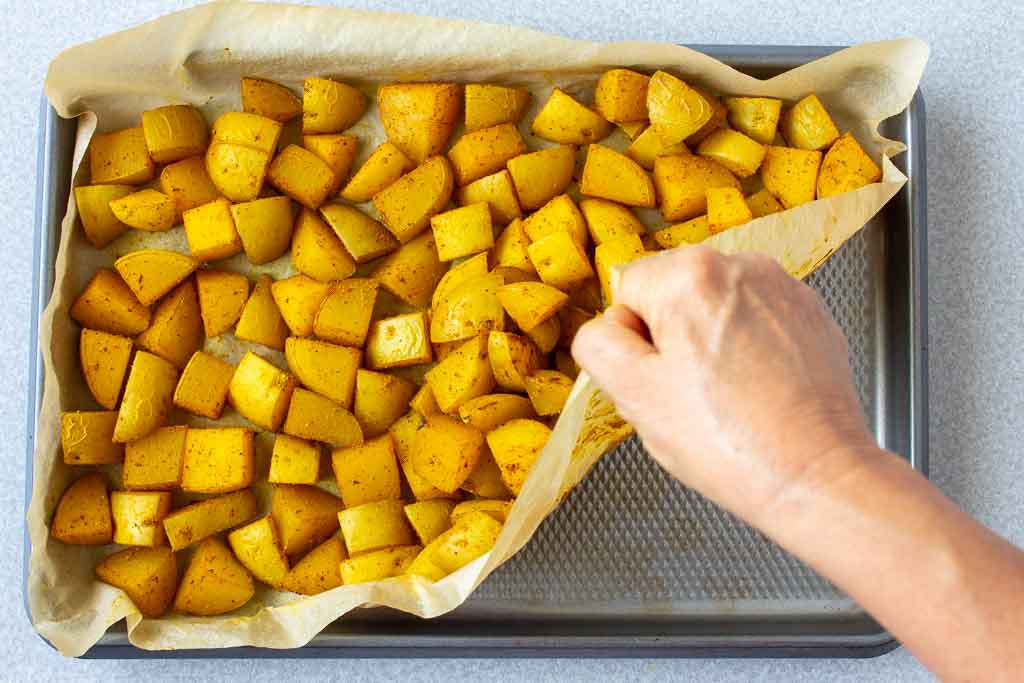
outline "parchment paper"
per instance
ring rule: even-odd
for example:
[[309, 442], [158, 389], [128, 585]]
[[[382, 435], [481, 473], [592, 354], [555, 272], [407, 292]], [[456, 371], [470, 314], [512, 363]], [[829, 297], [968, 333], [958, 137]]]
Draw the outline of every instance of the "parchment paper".
[[[884, 168], [882, 183], [761, 219], [710, 238], [709, 243], [726, 252], [757, 249], [777, 257], [797, 278], [806, 276], [867, 222], [907, 180], [887, 158], [904, 148], [877, 135], [877, 123], [905, 109], [916, 89], [929, 51], [921, 41], [906, 39], [857, 46], [763, 82], [744, 75], [709, 57], [675, 45], [644, 43], [601, 44], [570, 40], [520, 28], [330, 8], [232, 3], [213, 4], [174, 14], [63, 52], [50, 64], [45, 93], [62, 117], [80, 116], [73, 166], [76, 185], [88, 182], [83, 156], [92, 133], [137, 124], [142, 109], [185, 101], [201, 107], [211, 122], [218, 112], [239, 107], [239, 78], [244, 75], [272, 78], [301, 91], [302, 78], [312, 75], [332, 76], [361, 86], [370, 96], [379, 82], [407, 80], [489, 81], [527, 86], [535, 93], [533, 109], [524, 119], [524, 132], [553, 85], [586, 98], [600, 73], [608, 67], [664, 68], [720, 93], [772, 96], [792, 100], [817, 91], [842, 130], [850, 130]], [[93, 565], [111, 549], [68, 546], [49, 539], [48, 522], [63, 489], [83, 472], [61, 462], [59, 419], [63, 410], [98, 409], [82, 380], [77, 361], [77, 327], [68, 316], [69, 305], [96, 268], [131, 250], [152, 246], [188, 251], [180, 228], [158, 235], [131, 231], [102, 252], [89, 246], [77, 225], [73, 198], [62, 225], [53, 296], [43, 315], [40, 336], [45, 372], [45, 387], [34, 461], [34, 488], [27, 521], [32, 545], [27, 597], [36, 629], [66, 655], [82, 655], [111, 625], [124, 617], [132, 643], [150, 649], [231, 647], [245, 645], [278, 648], [301, 647], [330, 622], [362, 604], [384, 605], [429, 618], [459, 606], [483, 579], [528, 542], [534, 530], [600, 457], [632, 432], [584, 372], [491, 552], [434, 585], [413, 577], [338, 588], [310, 598], [264, 589], [240, 613], [211, 619], [173, 615], [145, 620], [121, 591], [94, 580]], [[373, 106], [352, 132], [362, 137], [360, 161], [384, 138]], [[294, 272], [287, 257], [256, 269], [239, 256], [223, 265], [252, 274], [266, 271], [280, 278]], [[206, 349], [235, 361], [247, 347], [229, 335], [208, 341]], [[641, 212], [651, 228], [662, 224], [656, 212]], [[265, 458], [271, 436], [260, 434], [258, 450]], [[617, 131], [608, 143], [623, 148], [626, 138]], [[244, 424], [244, 420], [229, 411], [222, 422]], [[176, 414], [175, 421], [199, 424], [205, 422]], [[119, 483], [118, 467], [108, 475], [115, 489]], [[535, 148], [546, 144], [528, 137]]]

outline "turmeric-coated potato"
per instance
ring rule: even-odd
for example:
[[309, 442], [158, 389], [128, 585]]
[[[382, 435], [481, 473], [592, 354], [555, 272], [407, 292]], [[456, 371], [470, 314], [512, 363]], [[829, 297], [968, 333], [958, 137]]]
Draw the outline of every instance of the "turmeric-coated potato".
[[655, 196], [654, 183], [641, 166], [628, 157], [602, 145], [589, 145], [587, 157], [580, 183], [580, 194], [604, 198], [631, 206], [651, 207], [655, 206]]
[[388, 137], [414, 163], [421, 163], [431, 156], [441, 153], [458, 123], [462, 107], [461, 85], [449, 83], [386, 84], [378, 90], [377, 99], [383, 126]]
[[[753, 217], [757, 218], [779, 212], [784, 210], [782, 206], [774, 196], [766, 189], [762, 189], [751, 195], [747, 196], [745, 200], [752, 213]], [[819, 173], [819, 192], [821, 185], [821, 177]]]
[[555, 232], [567, 232], [571, 234], [582, 249], [586, 249], [588, 242], [588, 234], [585, 219], [576, 204], [569, 195], [563, 194], [552, 199], [524, 220], [523, 228], [530, 241], [535, 242]]
[[72, 318], [84, 327], [124, 336], [134, 336], [149, 327], [151, 313], [146, 305], [141, 304], [129, 287], [115, 271], [105, 268], [97, 271], [72, 305], [70, 312]]
[[406, 517], [423, 546], [429, 543], [451, 526], [450, 516], [455, 505], [454, 501], [447, 499], [433, 499], [405, 505], [404, 510]]
[[711, 232], [706, 214], [653, 232], [653, 239], [661, 248], [668, 249], [687, 244], [696, 244], [711, 236]]
[[262, 150], [240, 144], [222, 143], [214, 142], [208, 148], [205, 157], [205, 166], [209, 178], [221, 195], [234, 202], [250, 201], [258, 197], [262, 189], [270, 159], [270, 154]]
[[556, 346], [561, 337], [561, 333], [560, 320], [558, 315], [554, 315], [524, 333], [534, 343], [542, 354], [546, 354], [552, 351]]
[[251, 574], [234, 556], [230, 550], [219, 538], [208, 538], [201, 543], [193, 554], [183, 575], [174, 602], [174, 609], [180, 612], [200, 616], [213, 616], [226, 613], [245, 605], [252, 597], [256, 589]]
[[730, 171], [715, 160], [695, 155], [687, 155], [657, 157], [654, 164], [654, 181], [659, 199], [662, 216], [669, 221], [687, 220], [706, 212], [706, 190], [715, 187], [729, 187], [740, 188], [740, 183]]
[[344, 447], [363, 443], [363, 434], [359, 423], [353, 414], [340, 405], [323, 396], [301, 388], [294, 389], [283, 428], [284, 433], [301, 438], [327, 443], [339, 447]]
[[432, 352], [429, 335], [427, 317], [423, 310], [382, 319], [374, 322], [370, 330], [366, 346], [366, 366], [372, 369], [384, 369], [402, 367], [432, 362]]
[[111, 334], [97, 330], [83, 329], [80, 336], [79, 349], [79, 359], [85, 381], [96, 401], [107, 410], [113, 410], [117, 405], [127, 372], [133, 346], [132, 340], [127, 337]]
[[205, 262], [227, 259], [243, 251], [243, 243], [235, 224], [232, 204], [227, 199], [221, 198], [209, 203], [184, 212], [183, 217], [190, 253], [196, 261]]
[[318, 135], [304, 135], [302, 139], [302, 146], [311, 152], [326, 164], [331, 170], [334, 175], [334, 180], [328, 195], [334, 194], [347, 179], [358, 150], [359, 138], [351, 135], [335, 134], [322, 134]]
[[506, 500], [484, 499], [478, 499], [464, 501], [456, 505], [452, 510], [450, 515], [452, 524], [460, 524], [460, 518], [473, 512], [480, 512], [486, 514], [501, 523], [505, 522], [513, 506], [513, 501]]
[[488, 274], [488, 253], [480, 253], [457, 264], [452, 264], [437, 285], [431, 299], [431, 309], [436, 311], [445, 299], [462, 284], [466, 282]]
[[839, 131], [824, 106], [816, 95], [812, 93], [803, 98], [782, 114], [779, 130], [790, 145], [801, 150], [822, 150], [830, 146], [839, 136]]
[[302, 113], [302, 129], [304, 134], [339, 133], [351, 127], [362, 117], [366, 107], [366, 98], [358, 89], [341, 82], [324, 78], [310, 77], [305, 79], [303, 86]]
[[244, 355], [235, 369], [229, 387], [229, 396], [232, 406], [244, 417], [257, 426], [268, 431], [277, 431], [286, 415], [297, 382], [295, 378], [255, 353], [249, 351]]
[[402, 496], [401, 477], [392, 436], [386, 433], [359, 446], [337, 449], [332, 452], [332, 465], [340, 495], [346, 507], [354, 507], [366, 503], [384, 500], [400, 500]]
[[349, 585], [374, 581], [400, 576], [406, 573], [416, 558], [423, 550], [422, 546], [416, 545], [403, 545], [405, 546], [392, 547], [364, 553], [358, 556], [351, 557], [341, 562], [340, 569], [341, 577], [343, 585]]
[[430, 340], [435, 343], [451, 342], [470, 338], [491, 330], [503, 330], [505, 326], [505, 312], [497, 297], [497, 291], [504, 283], [504, 278], [500, 275], [490, 274], [468, 280], [459, 285], [444, 297], [435, 309], [430, 324]]
[[716, 160], [739, 178], [746, 178], [754, 175], [763, 161], [766, 150], [765, 146], [741, 133], [730, 129], [723, 128], [715, 131], [702, 141], [697, 149], [697, 154]]
[[466, 84], [465, 89], [465, 130], [470, 132], [506, 123], [517, 124], [524, 114], [531, 100], [531, 94], [527, 89], [488, 84]]
[[702, 88], [697, 86], [690, 86], [694, 91], [705, 99], [711, 108], [712, 112], [711, 116], [707, 122], [698, 130], [686, 138], [685, 143], [689, 148], [693, 148], [699, 145], [703, 140], [716, 131], [724, 127], [727, 119], [728, 110], [721, 100], [721, 99]]
[[341, 192], [342, 198], [355, 203], [368, 201], [376, 194], [393, 183], [404, 174], [416, 166], [395, 144], [386, 141], [376, 148], [349, 181]]
[[315, 213], [304, 208], [296, 221], [291, 253], [292, 262], [297, 271], [314, 279], [323, 282], [342, 280], [352, 275], [356, 269], [356, 264], [332, 229]]
[[354, 556], [365, 552], [390, 547], [408, 545], [415, 542], [415, 536], [404, 515], [404, 504], [401, 500], [388, 499], [363, 504], [343, 510], [338, 515], [342, 535], [349, 553]]
[[487, 443], [500, 469], [506, 485], [513, 494], [519, 495], [529, 472], [551, 434], [550, 428], [538, 421], [526, 419], [514, 419], [487, 434]]
[[121, 545], [144, 546], [150, 547], [166, 545], [167, 541], [162, 522], [171, 509], [172, 494], [168, 492], [114, 491], [110, 495], [111, 513], [114, 525], [113, 542]]
[[515, 394], [489, 394], [466, 401], [459, 409], [459, 417], [466, 423], [484, 433], [491, 431], [512, 419], [536, 417], [536, 413], [529, 399]]
[[323, 301], [314, 320], [313, 332], [318, 338], [338, 344], [355, 347], [363, 346], [367, 336], [379, 286], [376, 280], [361, 278], [350, 278], [337, 283]]
[[321, 207], [321, 215], [341, 241], [346, 250], [355, 262], [361, 264], [370, 261], [393, 251], [399, 247], [399, 242], [383, 225], [357, 208], [337, 203], [332, 203]]
[[531, 130], [537, 136], [556, 143], [581, 145], [596, 142], [606, 137], [611, 133], [612, 125], [598, 113], [584, 105], [560, 89], [555, 88], [547, 101], [532, 123]]
[[285, 253], [292, 241], [294, 219], [291, 200], [285, 196], [273, 196], [231, 205], [230, 209], [234, 224], [249, 262], [257, 265], [271, 262]]
[[302, 554], [324, 541], [338, 530], [338, 513], [343, 507], [342, 499], [316, 486], [301, 485], [275, 484], [273, 488], [271, 503], [271, 516], [275, 523], [282, 549], [286, 555], [291, 556]]
[[451, 198], [454, 187], [454, 177], [451, 164], [444, 156], [433, 156], [419, 166], [373, 196], [373, 203], [382, 216], [385, 224], [400, 242], [407, 243], [429, 226], [431, 217], [443, 210]]
[[494, 245], [494, 237], [490, 209], [484, 201], [450, 210], [433, 216], [430, 222], [436, 245], [439, 260], [445, 262], [486, 251]]
[[362, 353], [359, 349], [337, 345], [325, 342], [295, 337], [290, 337], [286, 340], [285, 351], [288, 366], [304, 386], [331, 399], [346, 408], [350, 408], [355, 387], [356, 372], [360, 365]]
[[195, 284], [192, 279], [184, 281], [162, 299], [154, 311], [150, 327], [137, 337], [135, 341], [138, 348], [151, 352], [172, 363], [179, 369], [183, 369], [195, 351], [201, 347], [203, 339], [201, 318]]
[[130, 442], [145, 436], [166, 423], [172, 407], [173, 394], [178, 380], [178, 370], [172, 364], [156, 355], [144, 351], [140, 351], [135, 354], [124, 391], [113, 436], [114, 442]]
[[178, 575], [175, 556], [171, 549], [166, 547], [133, 547], [115, 553], [102, 560], [95, 568], [96, 576], [102, 581], [124, 591], [142, 615], [148, 618], [159, 618], [170, 608], [177, 587]]
[[274, 520], [270, 515], [235, 530], [228, 534], [228, 541], [234, 554], [241, 564], [252, 573], [254, 577], [273, 587], [281, 587], [290, 570], [289, 561], [282, 548], [279, 535]]
[[484, 448], [484, 435], [478, 430], [446, 415], [434, 415], [427, 418], [427, 425], [417, 433], [412, 456], [413, 468], [418, 474], [440, 490], [450, 493], [456, 491], [463, 483], [475, 466]]
[[130, 227], [118, 218], [111, 209], [110, 202], [135, 193], [135, 188], [129, 185], [120, 185], [107, 184], [80, 186], [74, 188], [75, 202], [86, 238], [94, 247], [103, 248]]
[[671, 74], [658, 70], [651, 78], [648, 85], [647, 106], [651, 127], [665, 145], [674, 145], [682, 142], [703, 128], [712, 118], [714, 111], [710, 102], [699, 92]]
[[608, 200], [596, 198], [588, 198], [580, 201], [579, 208], [585, 219], [591, 238], [596, 245], [631, 234], [643, 235], [646, 230], [643, 224], [629, 208]]
[[114, 217], [123, 224], [135, 229], [151, 232], [163, 232], [172, 228], [176, 222], [177, 214], [175, 202], [170, 196], [153, 189], [142, 189], [118, 198], [112, 199], [109, 203], [109, 208]]
[[257, 281], [251, 294], [245, 302], [234, 333], [238, 339], [257, 343], [275, 349], [283, 351], [289, 330], [274, 300], [271, 288], [274, 281], [268, 275], [262, 275]]
[[727, 97], [724, 102], [728, 110], [728, 121], [733, 128], [764, 145], [772, 144], [775, 138], [781, 111], [782, 101], [774, 98], [756, 97]]
[[417, 308], [424, 308], [429, 305], [433, 291], [445, 272], [445, 266], [438, 257], [435, 237], [428, 231], [405, 244], [382, 260], [370, 274], [385, 289], [396, 297]]
[[817, 182], [817, 198], [824, 198], [856, 189], [880, 180], [882, 176], [881, 170], [864, 151], [850, 133], [846, 133], [835, 141], [823, 158]]
[[245, 523], [252, 519], [258, 512], [258, 501], [252, 490], [248, 488], [205, 499], [179, 508], [164, 518], [163, 525], [172, 550], [176, 551], [214, 535]]
[[648, 117], [647, 106], [647, 94], [650, 77], [632, 70], [619, 68], [606, 71], [599, 79], [596, 85], [594, 94], [595, 108], [606, 120], [616, 123], [646, 121]]
[[258, 78], [245, 77], [241, 78], [241, 96], [243, 112], [256, 114], [283, 123], [289, 121], [302, 113], [302, 102], [293, 92], [284, 86], [272, 81]]
[[710, 232], [717, 233], [753, 220], [753, 215], [740, 189], [730, 188], [710, 188], [707, 192], [707, 219]]
[[209, 177], [203, 156], [187, 158], [164, 167], [159, 175], [160, 189], [174, 201], [176, 212], [176, 222], [179, 222], [184, 211], [203, 205], [219, 198], [220, 193]]
[[186, 255], [171, 251], [154, 249], [148, 249], [128, 253], [115, 261], [114, 267], [135, 295], [139, 302], [147, 306], [153, 303], [176, 286], [191, 274], [199, 265], [197, 261]]
[[570, 145], [560, 145], [520, 155], [507, 161], [507, 168], [513, 181], [520, 205], [523, 210], [531, 210], [539, 208], [555, 197], [563, 193], [572, 181], [576, 158], [576, 148]]
[[321, 453], [319, 444], [283, 434], [277, 434], [275, 438], [268, 475], [268, 483], [305, 484], [314, 485], [320, 480], [320, 459]]
[[760, 173], [765, 188], [777, 198], [786, 209], [815, 200], [817, 180], [822, 159], [822, 153], [818, 151], [776, 146], [769, 146]]
[[113, 534], [113, 523], [105, 479], [101, 473], [93, 472], [77, 480], [65, 490], [57, 506], [51, 525], [51, 536], [65, 543], [76, 545], [104, 545], [112, 542]]
[[361, 369], [357, 373], [353, 412], [362, 429], [363, 436], [368, 439], [384, 433], [398, 418], [408, 410], [410, 400], [417, 390], [417, 386], [409, 380], [390, 374]]
[[155, 175], [155, 164], [148, 151], [142, 126], [95, 135], [89, 144], [90, 160], [90, 179], [93, 184], [109, 184], [142, 185], [152, 180]]
[[410, 408], [421, 416], [425, 417], [442, 412], [436, 401], [431, 388], [429, 384], [423, 384], [410, 401]]
[[197, 493], [228, 493], [246, 488], [252, 484], [255, 478], [255, 471], [253, 447], [253, 430], [241, 428], [216, 428], [198, 429], [190, 428], [187, 432], [181, 486], [182, 491]]
[[274, 187], [309, 209], [317, 210], [336, 186], [335, 176], [330, 166], [313, 152], [297, 145], [289, 145], [272, 160], [267, 172], [267, 180]]
[[497, 294], [499, 300], [509, 315], [524, 332], [528, 332], [551, 317], [561, 308], [567, 304], [569, 298], [567, 294], [549, 285], [537, 282], [520, 282], [501, 286]]
[[488, 354], [495, 381], [500, 387], [513, 391], [525, 391], [524, 378], [540, 367], [540, 357], [536, 345], [530, 340], [509, 332], [491, 332], [488, 338]]
[[348, 557], [343, 541], [336, 535], [329, 538], [304, 556], [301, 560], [292, 567], [282, 583], [282, 589], [295, 593], [306, 595], [315, 595], [342, 585], [340, 566]]
[[618, 127], [631, 141], [636, 139], [642, 133], [649, 128], [649, 121], [645, 119], [645, 120], [629, 122], [624, 122], [616, 124]]
[[530, 401], [538, 415], [546, 416], [559, 414], [564, 406], [572, 389], [573, 380], [557, 370], [538, 370], [523, 379]]
[[145, 111], [140, 116], [147, 149], [152, 159], [158, 163], [169, 163], [201, 154], [205, 151], [209, 137], [206, 121], [198, 109], [191, 105], [168, 105]]
[[[506, 226], [496, 240], [493, 251], [493, 259], [496, 268], [507, 267], [530, 273], [534, 272], [533, 265], [529, 258], [528, 250], [531, 240], [525, 229], [524, 220], [517, 218]], [[506, 278], [506, 283], [511, 282], [510, 278]]]
[[282, 316], [294, 336], [304, 337], [312, 334], [316, 316], [321, 306], [331, 289], [331, 284], [315, 280], [307, 276], [301, 274], [282, 280], [278, 280], [271, 285], [272, 296]]
[[430, 385], [439, 407], [446, 413], [454, 413], [464, 403], [473, 398], [489, 393], [495, 384], [487, 349], [487, 334], [484, 333], [462, 343], [426, 374], [425, 378]]
[[458, 192], [458, 203], [462, 206], [466, 206], [481, 202], [485, 202], [490, 210], [492, 225], [506, 225], [512, 221], [521, 217], [522, 213], [511, 176], [507, 168], [500, 171], [480, 178], [460, 188]]
[[171, 490], [180, 486], [185, 451], [187, 426], [175, 426], [159, 428], [147, 436], [128, 443], [125, 448], [122, 481], [124, 488], [131, 490]]
[[[415, 499], [424, 500], [447, 497], [452, 494], [446, 493], [435, 487], [416, 473], [412, 466], [412, 454], [415, 447], [416, 434], [426, 424], [423, 416], [415, 411], [411, 411], [394, 422], [388, 430], [393, 439], [395, 452], [404, 476]], [[439, 408], [431, 414], [440, 412]]]
[[647, 170], [653, 170], [655, 159], [662, 156], [686, 155], [690, 151], [682, 141], [671, 145], [666, 145], [653, 127], [649, 127], [636, 137], [625, 151], [625, 155]]
[[183, 370], [174, 394], [173, 401], [175, 405], [195, 414], [215, 420], [220, 418], [228, 396], [229, 386], [235, 371], [235, 367], [217, 357], [201, 351], [196, 351]]
[[527, 151], [526, 145], [517, 127], [511, 123], [505, 123], [467, 133], [458, 140], [449, 151], [447, 156], [451, 162], [456, 182], [460, 187], [505, 168], [507, 161]]
[[501, 475], [501, 471], [488, 448], [481, 455], [474, 469], [463, 483], [461, 489], [481, 498], [506, 500], [512, 496], [504, 483]]
[[563, 291], [570, 291], [588, 279], [593, 277], [594, 273], [586, 253], [572, 235], [567, 232], [554, 232], [534, 241], [528, 248], [529, 257], [535, 269], [543, 282]]
[[269, 118], [252, 113], [229, 111], [220, 115], [213, 124], [212, 129], [211, 147], [218, 143], [241, 146], [259, 151], [271, 158], [276, 152], [282, 129], [281, 123]]
[[628, 263], [642, 256], [645, 252], [639, 235], [632, 234], [613, 240], [604, 242], [595, 249], [595, 263], [604, 301], [607, 305], [613, 304], [612, 297], [611, 282], [612, 272], [615, 267]]
[[478, 511], [472, 511], [461, 515], [451, 528], [434, 539], [428, 548], [430, 557], [435, 564], [446, 572], [454, 572], [488, 552], [494, 545], [501, 531], [502, 524], [486, 513]]

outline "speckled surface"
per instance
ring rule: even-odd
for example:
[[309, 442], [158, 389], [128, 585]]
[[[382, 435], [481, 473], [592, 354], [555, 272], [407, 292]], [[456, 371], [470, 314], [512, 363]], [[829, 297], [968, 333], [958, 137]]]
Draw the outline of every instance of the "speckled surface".
[[[1021, 272], [1024, 200], [1015, 185], [1024, 142], [1019, 133], [1020, 92], [1024, 91], [1024, 48], [1018, 38], [1024, 16], [1016, 3], [903, 0], [896, 2], [809, 0], [770, 6], [749, 0], [715, 4], [545, 0], [465, 3], [454, 0], [429, 0], [422, 2], [352, 2], [358, 6], [520, 24], [574, 37], [601, 40], [649, 39], [690, 43], [843, 44], [913, 34], [930, 42], [933, 52], [923, 85], [928, 110], [931, 432], [932, 479], [970, 513], [1020, 546], [1024, 541], [1024, 464], [1018, 433], [1024, 426], [1020, 403], [1024, 364], [1024, 291]], [[6, 238], [0, 254], [1, 329], [8, 342], [0, 347], [0, 374], [8, 400], [0, 404], [0, 423], [8, 443], [0, 467], [0, 536], [7, 551], [0, 559], [0, 643], [3, 665], [0, 680], [27, 680], [232, 679], [448, 680], [473, 674], [480, 680], [531, 681], [582, 679], [853, 681], [930, 680], [927, 672], [904, 650], [867, 661], [674, 661], [670, 660], [428, 661], [237, 661], [95, 662], [62, 660], [35, 635], [21, 607], [23, 463], [38, 98], [47, 62], [62, 48], [126, 27], [188, 3], [130, 0], [114, 3], [79, 0], [2, 1], [1, 65], [5, 90], [0, 106], [5, 142], [0, 162], [0, 217]]]

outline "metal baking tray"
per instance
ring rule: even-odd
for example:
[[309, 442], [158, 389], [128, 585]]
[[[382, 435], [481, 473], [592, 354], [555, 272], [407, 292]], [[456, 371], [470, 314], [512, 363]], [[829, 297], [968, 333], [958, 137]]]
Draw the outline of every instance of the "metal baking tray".
[[[429, 622], [385, 609], [364, 609], [336, 622], [299, 650], [235, 649], [147, 653], [128, 644], [123, 624], [118, 624], [85, 656], [97, 658], [172, 657], [581, 657], [663, 656], [682, 657], [866, 657], [888, 652], [899, 644], [850, 599], [757, 532], [674, 481], [643, 453], [643, 446], [631, 439], [600, 463], [519, 554], [493, 574], [462, 607]], [[884, 135], [904, 142], [909, 150], [894, 161], [911, 179], [871, 223], [810, 279], [847, 333], [857, 384], [870, 423], [881, 445], [905, 457], [917, 470], [927, 474], [926, 206], [924, 103], [919, 92], [907, 111], [883, 123]], [[60, 222], [67, 202], [75, 122], [60, 119], [44, 99], [41, 113], [29, 395], [26, 504], [32, 487], [31, 461], [43, 382], [38, 343], [38, 317], [50, 296]], [[837, 50], [833, 47], [693, 46], [758, 78], [772, 76]]]

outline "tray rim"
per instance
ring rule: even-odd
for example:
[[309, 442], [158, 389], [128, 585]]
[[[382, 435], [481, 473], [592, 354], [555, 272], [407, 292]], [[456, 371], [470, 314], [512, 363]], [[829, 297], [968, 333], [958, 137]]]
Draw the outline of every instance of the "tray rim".
[[[867, 616], [868, 632], [852, 635], [743, 635], [726, 633], [710, 635], [629, 635], [490, 636], [410, 635], [321, 634], [299, 649], [270, 649], [250, 647], [202, 650], [146, 651], [131, 645], [116, 624], [82, 658], [109, 659], [168, 658], [410, 658], [478, 657], [525, 658], [581, 657], [730, 658], [859, 658], [880, 656], [900, 646], [900, 642]], [[904, 114], [914, 139], [907, 141], [908, 151], [899, 157], [910, 180], [897, 196], [907, 192], [908, 222], [906, 276], [906, 312], [909, 320], [906, 343], [908, 416], [905, 454], [912, 467], [928, 477], [927, 205], [925, 132], [926, 118], [924, 98], [919, 88]], [[32, 315], [30, 322], [24, 515], [31, 499], [36, 428], [42, 395], [43, 369], [38, 340], [40, 318], [52, 291], [57, 230], [49, 232], [51, 226], [59, 225], [67, 202], [70, 159], [60, 159], [56, 142], [60, 136], [73, 138], [73, 122], [61, 119], [41, 95], [39, 119], [33, 249]], [[846, 46], [756, 45], [717, 45], [695, 44], [690, 47], [743, 70], [791, 68], [838, 51]], [[31, 546], [26, 524], [24, 531], [22, 592], [26, 615], [32, 624], [27, 597], [28, 564]], [[49, 191], [56, 181], [56, 192]]]

